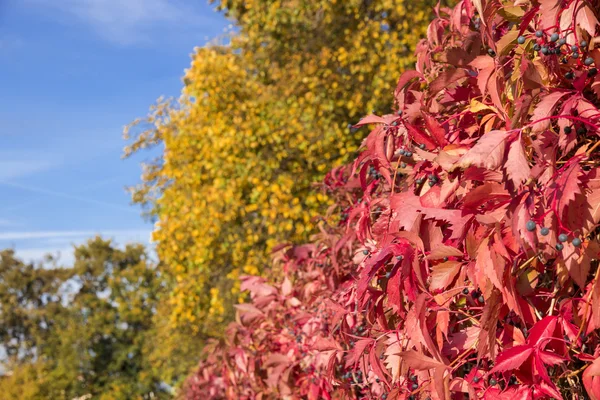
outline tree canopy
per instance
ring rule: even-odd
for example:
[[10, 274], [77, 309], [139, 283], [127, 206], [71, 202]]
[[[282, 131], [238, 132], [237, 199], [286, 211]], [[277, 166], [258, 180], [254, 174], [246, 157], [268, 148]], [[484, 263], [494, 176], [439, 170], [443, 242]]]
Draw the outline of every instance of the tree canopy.
[[170, 301], [170, 317], [175, 326], [192, 327], [198, 334], [215, 335], [222, 331], [222, 321], [232, 314], [231, 304], [240, 296], [236, 280], [240, 275], [261, 273], [272, 249], [279, 243], [307, 239], [313, 227], [313, 219], [331, 203], [325, 194], [311, 191], [311, 185], [322, 178], [325, 172], [352, 157], [363, 136], [347, 126], [371, 110], [388, 111], [394, 84], [399, 73], [412, 63], [416, 44], [425, 34], [435, 1], [379, 0], [312, 1], [306, 0], [271, 1], [261, 0], [248, 1], [224, 0], [217, 4], [235, 23], [237, 31], [228, 37], [226, 45], [211, 45], [196, 49], [190, 69], [185, 73], [183, 95], [176, 101], [161, 101], [146, 119], [137, 121], [135, 130], [127, 129], [125, 136], [131, 140], [125, 152], [127, 156], [153, 146], [162, 146], [162, 156], [145, 166], [141, 184], [132, 189], [134, 201], [145, 205], [157, 222], [154, 234], [164, 271], [174, 283]]
[[4, 376], [0, 377], [0, 391], [3, 399], [71, 399], [89, 395], [95, 398], [108, 400], [169, 397], [169, 390], [151, 364], [148, 354], [155, 345], [154, 318], [160, 294], [164, 287], [161, 276], [141, 245], [128, 245], [122, 250], [117, 248], [109, 241], [95, 238], [76, 248], [74, 265], [62, 268], [47, 268], [22, 262], [9, 250], [0, 253], [0, 345], [6, 350], [7, 358], [4, 367]]

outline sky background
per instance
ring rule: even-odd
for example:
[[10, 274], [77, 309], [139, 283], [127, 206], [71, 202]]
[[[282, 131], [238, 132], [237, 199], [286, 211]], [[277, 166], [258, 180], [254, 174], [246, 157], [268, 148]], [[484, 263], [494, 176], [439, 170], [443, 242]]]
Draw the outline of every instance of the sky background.
[[98, 233], [121, 244], [133, 241], [148, 243], [153, 225], [140, 216], [140, 207], [132, 206], [125, 186], [139, 183], [142, 161], [153, 157], [148, 153], [122, 161], [122, 127], [136, 118], [146, 116], [150, 105], [161, 95], [178, 96], [182, 85], [181, 80], [195, 46], [202, 46], [225, 31], [228, 21], [204, 0], [0, 0], [0, 248], [13, 248], [26, 260], [40, 259], [45, 253], [60, 254], [62, 263], [71, 261], [73, 244], [79, 244]]

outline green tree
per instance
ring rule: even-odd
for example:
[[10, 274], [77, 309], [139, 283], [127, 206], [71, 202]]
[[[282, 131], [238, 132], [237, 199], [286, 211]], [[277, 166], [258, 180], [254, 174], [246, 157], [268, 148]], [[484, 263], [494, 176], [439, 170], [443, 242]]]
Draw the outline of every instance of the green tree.
[[329, 201], [324, 195], [309, 192], [311, 185], [322, 178], [325, 172], [347, 160], [357, 148], [363, 134], [348, 129], [347, 124], [374, 110], [389, 112], [396, 76], [414, 61], [412, 55], [420, 38], [424, 37], [436, 1], [380, 0], [224, 0], [217, 3], [237, 25], [239, 32], [231, 35], [226, 46], [213, 45], [197, 49], [184, 80], [186, 86], [177, 102], [161, 101], [146, 119], [133, 124], [142, 130], [126, 130], [125, 135], [131, 142], [124, 152], [127, 156], [158, 144], [164, 148], [162, 156], [145, 166], [141, 184], [132, 190], [134, 202], [143, 204], [158, 221], [154, 235], [161, 264], [174, 285], [169, 303], [171, 323], [176, 327], [191, 328], [200, 335], [219, 335], [239, 293], [235, 280], [239, 275], [260, 273], [275, 245], [282, 242], [305, 240], [312, 229], [312, 219], [324, 210]]
[[[128, 245], [122, 251], [101, 238], [96, 238], [75, 249], [75, 262], [71, 268], [52, 269], [36, 268], [15, 259], [12, 252], [2, 252], [0, 283], [2, 330], [11, 333], [1, 336], [1, 343], [12, 355], [6, 369], [11, 373], [0, 380], [0, 393], [6, 393], [8, 399], [70, 399], [87, 395], [106, 400], [154, 398], [170, 398], [168, 388], [153, 369], [146, 354], [157, 345], [154, 340], [154, 317], [158, 300], [164, 287], [163, 280], [141, 245]], [[20, 339], [19, 345], [12, 346], [16, 337]]]

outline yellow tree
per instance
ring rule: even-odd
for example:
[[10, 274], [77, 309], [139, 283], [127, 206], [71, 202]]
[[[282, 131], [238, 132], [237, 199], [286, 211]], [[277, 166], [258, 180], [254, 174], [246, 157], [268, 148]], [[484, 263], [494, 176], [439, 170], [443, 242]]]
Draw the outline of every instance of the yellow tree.
[[280, 242], [304, 240], [312, 228], [312, 219], [328, 202], [326, 196], [309, 191], [311, 184], [321, 179], [325, 172], [347, 160], [357, 148], [363, 134], [349, 130], [347, 125], [372, 110], [386, 112], [400, 71], [413, 63], [414, 47], [424, 35], [435, 4], [433, 0], [222, 0], [218, 5], [238, 26], [238, 32], [229, 36], [227, 45], [214, 45], [196, 49], [190, 69], [186, 71], [182, 96], [175, 102], [161, 101], [146, 119], [134, 122], [135, 132], [128, 127], [124, 136], [131, 141], [124, 151], [126, 156], [156, 145], [163, 146], [162, 156], [145, 166], [141, 184], [132, 189], [134, 201], [145, 205], [157, 219], [154, 235], [160, 259], [173, 284], [170, 306], [171, 321], [177, 326], [193, 327], [196, 334], [217, 334], [239, 293], [234, 283], [239, 275], [260, 273], [271, 249]]

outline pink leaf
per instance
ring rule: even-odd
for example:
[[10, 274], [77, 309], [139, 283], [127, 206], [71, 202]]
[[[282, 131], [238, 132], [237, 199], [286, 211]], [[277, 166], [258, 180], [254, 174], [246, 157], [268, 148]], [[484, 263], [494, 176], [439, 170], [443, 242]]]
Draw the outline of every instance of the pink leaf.
[[556, 207], [560, 217], [563, 213], [564, 209], [568, 206], [571, 201], [575, 200], [575, 194], [581, 194], [580, 182], [579, 177], [582, 171], [579, 163], [574, 163], [570, 166], [560, 172], [554, 183], [554, 188], [556, 192]]
[[434, 248], [429, 254], [426, 258], [432, 260], [442, 259], [445, 257], [463, 257], [463, 252], [454, 247], [443, 245], [439, 245]]
[[586, 390], [591, 400], [600, 400], [600, 358], [597, 358], [591, 365], [587, 367], [583, 374], [582, 379]]
[[482, 136], [478, 141], [460, 160], [454, 167], [466, 168], [470, 166], [475, 166], [495, 170], [503, 163], [505, 155], [506, 143], [509, 136], [509, 132], [496, 130], [495, 131], [491, 131]]
[[435, 290], [444, 289], [453, 281], [457, 274], [462, 264], [462, 263], [455, 261], [449, 261], [434, 265], [432, 269], [432, 275], [430, 287], [430, 290], [434, 291]]
[[550, 119], [539, 121], [552, 115], [557, 104], [560, 99], [568, 93], [557, 91], [550, 94], [546, 94], [542, 99], [537, 105], [532, 115], [531, 120], [534, 123], [532, 129], [533, 132], [541, 132], [549, 128], [551, 122]]
[[530, 175], [530, 169], [529, 164], [524, 152], [520, 139], [512, 142], [509, 149], [507, 160], [505, 167], [508, 175], [516, 187], [520, 186], [522, 182], [528, 179]]

